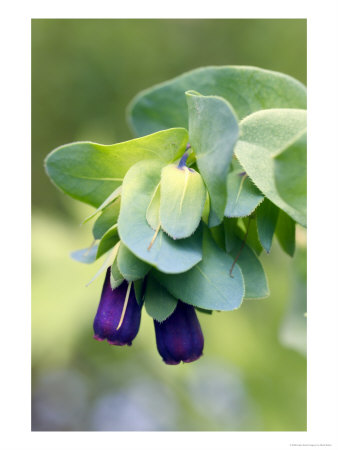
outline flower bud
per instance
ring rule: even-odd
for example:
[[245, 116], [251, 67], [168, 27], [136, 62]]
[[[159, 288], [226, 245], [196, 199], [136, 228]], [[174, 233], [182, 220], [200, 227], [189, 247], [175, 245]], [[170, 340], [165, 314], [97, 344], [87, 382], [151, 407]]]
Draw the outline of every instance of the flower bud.
[[[125, 345], [130, 345], [137, 334], [139, 329], [141, 316], [141, 309], [136, 300], [133, 284], [130, 288], [129, 299], [126, 299], [128, 288], [128, 284], [125, 280], [117, 289], [112, 290], [110, 283], [110, 268], [108, 268], [101, 296], [100, 302], [94, 322], [94, 339], [101, 341], [106, 339], [109, 344], [122, 346]], [[120, 324], [121, 316], [123, 312], [124, 301], [128, 301], [124, 316], [122, 319], [122, 324]]]
[[166, 364], [175, 365], [181, 362], [191, 362], [197, 360], [202, 354], [204, 344], [204, 340], [202, 332], [194, 307], [185, 303], [178, 301], [176, 308], [172, 314], [167, 319], [161, 323], [155, 320], [154, 322], [157, 346], [159, 352]]

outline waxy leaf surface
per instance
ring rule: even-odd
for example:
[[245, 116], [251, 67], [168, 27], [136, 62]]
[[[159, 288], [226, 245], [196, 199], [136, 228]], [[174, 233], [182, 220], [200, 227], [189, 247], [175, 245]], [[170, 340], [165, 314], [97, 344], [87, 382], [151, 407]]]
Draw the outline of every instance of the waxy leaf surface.
[[166, 319], [172, 314], [176, 307], [178, 300], [168, 292], [166, 288], [159, 283], [150, 275], [148, 276], [145, 294], [145, 307], [148, 314], [154, 319], [160, 322], [162, 322]]
[[143, 278], [147, 274], [151, 267], [143, 261], [138, 258], [121, 242], [118, 253], [117, 258], [117, 262], [119, 270], [123, 277], [128, 281], [134, 281]]
[[256, 214], [257, 220], [257, 228], [259, 240], [265, 251], [269, 253], [271, 248], [273, 236], [275, 231], [279, 212], [279, 208], [276, 206], [266, 198], [261, 205], [257, 208]]
[[118, 227], [121, 240], [129, 249], [133, 253], [140, 259], [166, 273], [180, 273], [188, 270], [200, 261], [202, 257], [202, 244], [201, 227], [199, 227], [191, 237], [185, 239], [175, 240], [171, 239], [166, 233], [160, 230], [150, 249], [149, 246], [154, 236], [154, 231], [149, 225], [146, 219], [146, 212], [154, 191], [160, 180], [163, 164], [158, 161], [141, 161], [133, 166], [128, 172], [125, 177], [122, 188], [121, 207], [118, 223]]
[[94, 206], [99, 207], [122, 182], [125, 175], [130, 167], [137, 162], [143, 160], [156, 159], [167, 164], [179, 158], [185, 150], [187, 142], [187, 130], [180, 128], [166, 130], [141, 138], [111, 145], [103, 145], [87, 142], [77, 142], [59, 147], [49, 154], [46, 160], [46, 171], [53, 182], [65, 193], [76, 199]]
[[249, 177], [245, 174], [244, 175], [237, 172], [230, 172], [227, 178], [227, 195], [226, 206], [224, 215], [227, 217], [244, 217], [250, 215], [263, 200], [265, 198], [262, 194], [252, 182]]
[[179, 168], [175, 165], [170, 165], [162, 168], [161, 181], [160, 206], [160, 221], [162, 229], [171, 237], [175, 239], [180, 239], [188, 237], [194, 233], [200, 223], [206, 197], [206, 190], [201, 175], [197, 172], [186, 167]]
[[236, 155], [244, 169], [252, 180], [263, 194], [276, 205], [283, 210], [297, 222], [305, 226], [306, 222], [303, 212], [288, 204], [281, 196], [275, 184], [274, 161], [274, 156], [290, 147], [302, 136], [306, 129], [306, 111], [295, 109], [273, 109], [257, 112], [247, 117], [240, 123], [241, 135], [237, 143], [235, 150]]
[[287, 148], [280, 153], [274, 156], [274, 167], [276, 186], [279, 193], [283, 200], [297, 210], [303, 217], [302, 221], [306, 224], [307, 198], [307, 137], [305, 132], [300, 137]]
[[236, 116], [231, 106], [227, 101], [220, 97], [210, 96], [204, 96], [192, 91], [186, 93], [189, 113], [189, 141], [196, 155], [197, 165], [200, 172], [204, 180], [210, 196], [210, 204], [211, 208], [210, 212], [209, 221], [209, 226], [216, 226], [222, 222], [224, 215], [226, 199], [226, 177], [232, 158], [235, 144], [238, 138], [239, 130]]
[[141, 92], [134, 98], [129, 106], [129, 120], [131, 128], [137, 136], [141, 136], [171, 127], [188, 127], [188, 112], [184, 93], [189, 90], [195, 90], [206, 96], [213, 95], [224, 97], [232, 106], [240, 120], [252, 113], [263, 109], [280, 108], [293, 108], [306, 109], [306, 87], [295, 79], [285, 74], [248, 66], [212, 66], [195, 69], [163, 83], [157, 85]]
[[215, 310], [233, 310], [238, 308], [241, 304], [244, 294], [244, 280], [240, 269], [238, 265], [234, 267], [231, 278], [230, 271], [233, 262], [233, 258], [218, 247], [211, 236], [209, 230], [205, 228], [203, 240], [203, 260], [190, 270], [184, 273], [175, 275], [166, 275], [156, 271], [151, 272], [160, 283], [174, 296], [185, 302], [204, 309]]

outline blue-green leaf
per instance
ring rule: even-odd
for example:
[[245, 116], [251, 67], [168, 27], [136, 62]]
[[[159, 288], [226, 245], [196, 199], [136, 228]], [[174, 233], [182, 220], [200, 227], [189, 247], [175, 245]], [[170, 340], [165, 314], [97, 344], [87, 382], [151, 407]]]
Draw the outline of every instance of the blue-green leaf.
[[221, 97], [209, 96], [203, 96], [191, 90], [186, 93], [189, 115], [189, 137], [190, 143], [196, 155], [197, 163], [198, 168], [204, 180], [210, 196], [210, 207], [209, 226], [216, 226], [222, 222], [224, 215], [226, 199], [226, 177], [232, 158], [235, 144], [238, 138], [239, 130], [236, 116], [233, 109], [229, 103]]
[[99, 207], [122, 182], [125, 175], [131, 166], [142, 160], [157, 159], [165, 165], [177, 159], [184, 153], [188, 139], [187, 130], [180, 128], [163, 131], [138, 139], [111, 145], [102, 145], [89, 142], [77, 142], [59, 147], [49, 154], [45, 162], [47, 174], [58, 187], [67, 194], [76, 199], [94, 206]]
[[277, 190], [284, 201], [290, 205], [300, 213], [303, 217], [302, 222], [306, 224], [307, 198], [307, 137], [305, 132], [288, 147], [274, 156], [274, 170]]
[[176, 307], [178, 300], [173, 296], [159, 283], [150, 275], [147, 277], [147, 282], [145, 294], [145, 307], [148, 314], [154, 319], [160, 322], [162, 322], [166, 319], [172, 314]]
[[114, 246], [119, 240], [117, 225], [118, 224], [115, 224], [104, 234], [98, 246], [98, 248], [96, 258], [97, 259], [99, 258]]
[[269, 253], [271, 248], [273, 236], [275, 231], [278, 218], [279, 210], [275, 205], [266, 198], [265, 199], [262, 204], [258, 207], [256, 212], [257, 222], [257, 227], [258, 235], [260, 242], [265, 250]]
[[118, 253], [117, 258], [117, 262], [119, 270], [125, 280], [129, 281], [134, 281], [143, 278], [149, 271], [151, 267], [146, 263], [138, 258], [121, 242]]
[[120, 198], [115, 200], [115, 201], [105, 208], [103, 210], [101, 214], [95, 222], [93, 228], [93, 235], [95, 239], [101, 239], [103, 236], [117, 221], [120, 209]]
[[209, 230], [205, 227], [203, 241], [203, 258], [201, 262], [185, 273], [173, 275], [166, 275], [157, 271], [151, 271], [157, 280], [174, 296], [185, 302], [204, 309], [213, 310], [232, 310], [237, 309], [241, 305], [244, 294], [244, 282], [243, 277], [238, 265], [234, 267], [231, 278], [230, 271], [233, 262], [233, 258], [218, 247], [211, 237]]
[[247, 245], [243, 246], [243, 242], [239, 239], [235, 238], [236, 242], [231, 252], [234, 259], [238, 257], [236, 264], [239, 265], [244, 279], [245, 289], [245, 299], [266, 298], [269, 294], [269, 290], [266, 275], [263, 266], [252, 249]]
[[285, 213], [281, 209], [279, 212], [276, 229], [276, 236], [279, 243], [281, 247], [288, 255], [292, 257], [295, 251], [295, 221]]
[[230, 172], [227, 178], [227, 195], [226, 206], [224, 215], [227, 217], [244, 217], [250, 215], [263, 200], [265, 198], [246, 174], [235, 172]]
[[91, 247], [74, 251], [70, 254], [71, 258], [75, 260], [76, 261], [87, 264], [90, 264], [96, 261], [97, 255], [98, 245], [92, 245]]
[[[275, 181], [274, 164], [274, 156], [290, 147], [302, 136], [306, 129], [306, 111], [294, 109], [272, 109], [254, 113], [243, 120], [240, 125], [241, 131], [241, 136], [237, 143], [235, 150], [236, 155], [244, 169], [251, 179], [265, 196], [277, 206], [283, 210], [296, 221], [302, 225], [306, 225], [304, 214], [286, 202], [281, 196], [276, 187]], [[303, 173], [299, 175], [303, 178]]]
[[136, 135], [140, 136], [164, 129], [178, 126], [188, 128], [188, 113], [184, 95], [187, 90], [195, 90], [206, 96], [213, 95], [225, 98], [232, 106], [236, 112], [237, 116], [241, 119], [254, 112], [262, 109], [279, 108], [293, 108], [306, 109], [306, 89], [300, 82], [289, 76], [284, 74], [254, 67], [242, 66], [212, 66], [195, 69], [170, 80], [143, 91], [136, 96], [129, 106], [129, 122]]
[[166, 273], [178, 273], [188, 270], [200, 261], [202, 257], [202, 240], [200, 226], [192, 236], [186, 239], [174, 240], [168, 236], [161, 229], [150, 248], [150, 244], [155, 236], [154, 231], [149, 225], [146, 219], [146, 212], [152, 196], [156, 187], [160, 181], [161, 171], [163, 165], [158, 161], [141, 161], [133, 166], [126, 175], [123, 184], [121, 202], [121, 208], [118, 222], [118, 226], [120, 237], [123, 242], [129, 249], [133, 253], [140, 259]]

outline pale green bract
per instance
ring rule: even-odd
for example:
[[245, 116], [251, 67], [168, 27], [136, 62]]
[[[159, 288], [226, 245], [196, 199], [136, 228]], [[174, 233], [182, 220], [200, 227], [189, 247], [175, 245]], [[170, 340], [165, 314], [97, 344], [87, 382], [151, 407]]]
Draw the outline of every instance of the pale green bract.
[[168, 235], [174, 239], [180, 239], [189, 237], [195, 232], [200, 222], [206, 198], [206, 192], [203, 180], [199, 173], [186, 167], [179, 168], [175, 165], [170, 165], [162, 168], [161, 178], [159, 219], [161, 227]]

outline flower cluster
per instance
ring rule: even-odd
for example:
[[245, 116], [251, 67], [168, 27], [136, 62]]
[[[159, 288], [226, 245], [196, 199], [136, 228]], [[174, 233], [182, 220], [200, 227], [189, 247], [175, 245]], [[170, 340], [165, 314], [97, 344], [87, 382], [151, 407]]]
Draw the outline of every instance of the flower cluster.
[[[139, 330], [141, 318], [141, 308], [136, 299], [133, 285], [125, 281], [119, 286], [113, 290], [110, 283], [110, 267], [107, 271], [102, 291], [101, 298], [94, 322], [94, 339], [99, 341], [106, 340], [109, 344], [121, 346], [126, 345], [131, 345]], [[154, 320], [157, 348], [164, 362], [170, 365], [175, 365], [181, 362], [191, 362], [197, 360], [202, 354], [204, 344], [204, 340], [201, 328], [194, 307], [179, 300], [173, 313], [165, 320], [161, 323]]]

